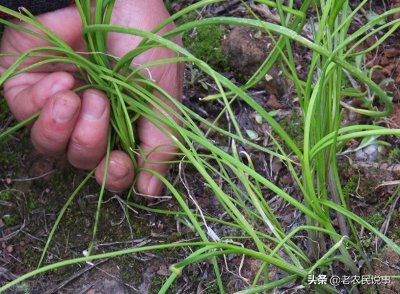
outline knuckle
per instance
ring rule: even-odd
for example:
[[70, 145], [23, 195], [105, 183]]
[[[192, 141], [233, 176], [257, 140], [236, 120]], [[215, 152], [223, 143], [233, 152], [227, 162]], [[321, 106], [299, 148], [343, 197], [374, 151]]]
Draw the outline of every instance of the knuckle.
[[64, 143], [62, 139], [49, 133], [45, 132], [41, 132], [36, 134], [32, 134], [31, 139], [32, 142], [36, 150], [40, 153], [50, 155], [59, 155], [63, 153], [64, 152], [64, 148], [63, 147]]
[[100, 143], [96, 137], [90, 134], [86, 133], [84, 134], [79, 132], [77, 133], [72, 135], [72, 136], [69, 143], [70, 147], [79, 151], [89, 151], [96, 150], [100, 144]]
[[47, 128], [43, 128], [43, 130], [42, 131], [38, 133], [38, 139], [45, 144], [51, 146], [58, 146], [63, 145], [66, 141], [67, 139], [64, 133], [57, 130], [58, 129]]

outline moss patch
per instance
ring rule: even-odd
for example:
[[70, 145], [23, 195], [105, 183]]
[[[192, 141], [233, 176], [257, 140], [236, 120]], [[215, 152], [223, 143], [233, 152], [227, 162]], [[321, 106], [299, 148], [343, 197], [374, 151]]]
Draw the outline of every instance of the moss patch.
[[[224, 31], [222, 30], [221, 26], [217, 25], [206, 26], [198, 27], [190, 31], [185, 32], [182, 39], [185, 47], [196, 57], [221, 70], [226, 70], [228, 67], [228, 58], [224, 55], [223, 50], [221, 43], [221, 40], [224, 35]], [[177, 24], [183, 24], [195, 20], [198, 14], [194, 13], [186, 16], [179, 20]]]
[[[283, 119], [280, 123], [280, 124], [284, 130], [285, 130], [288, 135], [294, 142], [300, 150], [302, 150], [304, 139], [304, 123], [302, 115], [295, 110], [293, 110], [291, 114]], [[279, 138], [279, 140], [283, 143], [285, 142], [275, 133], [273, 134], [274, 138]]]
[[388, 162], [395, 163], [400, 163], [400, 148], [396, 148], [392, 149], [387, 155], [387, 159], [390, 161]]
[[355, 190], [356, 191], [358, 183], [358, 176], [354, 175], [352, 175], [343, 188], [343, 193], [345, 197], [352, 195], [354, 195]]

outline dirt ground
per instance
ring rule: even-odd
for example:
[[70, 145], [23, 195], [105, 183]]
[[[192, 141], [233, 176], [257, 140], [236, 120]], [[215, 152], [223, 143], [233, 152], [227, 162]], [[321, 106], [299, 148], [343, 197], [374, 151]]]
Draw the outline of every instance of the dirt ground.
[[[32, 149], [27, 130], [22, 130], [0, 143], [0, 285], [34, 269], [37, 265], [51, 228], [59, 212], [73, 191], [87, 173], [71, 168], [63, 159], [50, 159], [38, 154]], [[65, 267], [31, 279], [12, 289], [7, 293], [156, 293], [169, 276], [169, 266], [187, 256], [190, 252], [175, 249], [137, 254], [132, 254], [96, 262]], [[400, 194], [396, 196], [389, 207], [382, 208], [397, 186], [389, 183], [400, 180], [400, 139], [387, 136], [382, 139], [393, 146], [381, 149], [373, 147], [341, 157], [342, 181], [350, 201], [352, 211], [363, 217], [400, 245], [400, 210], [398, 201]], [[104, 199], [100, 227], [95, 248], [96, 253], [160, 243], [196, 239], [192, 232], [179, 217], [165, 216], [140, 210], [134, 211], [125, 208], [123, 201], [127, 195], [107, 192]], [[99, 190], [95, 180], [91, 179], [72, 203], [59, 227], [49, 248], [45, 264], [81, 256], [90, 244]], [[229, 78], [239, 83], [249, 77], [265, 58], [272, 47], [268, 37], [257, 31], [226, 26], [221, 29], [223, 33], [219, 41], [220, 50], [227, 59], [208, 60]], [[295, 140], [303, 140], [299, 120], [299, 106], [296, 102], [294, 88], [290, 81], [286, 80], [277, 67], [270, 72], [271, 79], [248, 90], [256, 100], [267, 109], [277, 111], [276, 117]], [[398, 31], [376, 50], [366, 56], [367, 69], [375, 68], [372, 78], [387, 91], [392, 93], [395, 110], [391, 116], [374, 123], [400, 129], [400, 36]], [[197, 72], [187, 64], [185, 74], [185, 86], [184, 103], [204, 117], [212, 119], [222, 110], [222, 105], [217, 102], [200, 103], [198, 98], [213, 93], [214, 84], [211, 79]], [[172, 293], [218, 293], [212, 266], [209, 262], [203, 262], [185, 270], [172, 289]], [[400, 258], [365, 232], [360, 237], [374, 260], [373, 267], [376, 272], [383, 275], [398, 275], [400, 271]], [[223, 266], [223, 278], [231, 293], [247, 286], [243, 279], [233, 274], [241, 265], [243, 277], [253, 278], [260, 264], [256, 261], [248, 259], [242, 264], [240, 258], [234, 257], [229, 261], [230, 269]], [[208, 214], [217, 216], [222, 215], [216, 201], [205, 188], [201, 179], [188, 165], [185, 171], [187, 181], [191, 183], [191, 191]], [[233, 107], [239, 123], [245, 133], [248, 129], [260, 135], [270, 128], [267, 124], [259, 124], [255, 113], [239, 101]], [[221, 4], [210, 5], [200, 12], [201, 17], [220, 15], [231, 16], [250, 16], [239, 1], [227, 1]], [[273, 182], [285, 187], [290, 194], [298, 193], [287, 169], [278, 162], [272, 162], [266, 176]], [[286, 224], [288, 229], [295, 222], [301, 221], [294, 211], [277, 200], [272, 205], [282, 224]], [[303, 48], [294, 45], [296, 62], [301, 76], [306, 77], [311, 54]], [[132, 202], [164, 209], [178, 209], [177, 203], [172, 199], [151, 203], [134, 194]], [[370, 10], [379, 14], [391, 7], [400, 7], [400, 1], [371, 1]], [[4, 103], [0, 101], [0, 131], [14, 123]], [[266, 162], [270, 162], [266, 155], [247, 149], [252, 155], [256, 169], [263, 172]], [[395, 281], [385, 287], [377, 288], [372, 293], [400, 293], [400, 282]], [[346, 121], [372, 123], [372, 120], [346, 113]], [[170, 10], [177, 11], [193, 1], [173, 1]], [[262, 18], [273, 22], [275, 17], [259, 7], [257, 14]], [[367, 16], [360, 14], [355, 18], [353, 30], [362, 25]], [[173, 180], [177, 178], [177, 166], [171, 168], [169, 177]], [[265, 146], [270, 145], [268, 138], [258, 137]], [[376, 40], [372, 39], [366, 42], [365, 46], [370, 46]], [[270, 275], [278, 278], [282, 274], [277, 271]], [[295, 293], [282, 288], [279, 293]], [[352, 166], [348, 162], [347, 157], [352, 158]], [[219, 137], [213, 137], [217, 145]]]

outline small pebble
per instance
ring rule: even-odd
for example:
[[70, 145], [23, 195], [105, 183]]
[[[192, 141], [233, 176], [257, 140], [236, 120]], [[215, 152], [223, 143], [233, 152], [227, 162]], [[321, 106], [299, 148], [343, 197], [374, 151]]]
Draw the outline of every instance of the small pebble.
[[10, 246], [7, 246], [6, 250], [8, 253], [12, 253], [14, 250], [13, 246], [12, 245], [8, 245]]
[[372, 144], [362, 149], [357, 151], [355, 155], [358, 160], [375, 161], [379, 160], [381, 156], [381, 154], [379, 146], [376, 144]]

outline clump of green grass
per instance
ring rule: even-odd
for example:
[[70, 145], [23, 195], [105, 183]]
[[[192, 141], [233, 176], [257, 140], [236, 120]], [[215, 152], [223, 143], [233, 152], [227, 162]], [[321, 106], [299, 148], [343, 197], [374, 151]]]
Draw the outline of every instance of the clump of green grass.
[[185, 34], [183, 38], [184, 43], [188, 49], [193, 55], [202, 60], [223, 70], [227, 69], [228, 65], [228, 60], [226, 56], [223, 52], [223, 49], [221, 44], [221, 40], [224, 34], [223, 30], [217, 25], [213, 25], [211, 26], [201, 27], [197, 29], [195, 35], [191, 37], [191, 34]]
[[[95, 254], [90, 250], [87, 256], [42, 266], [48, 247], [68, 207], [94, 172], [89, 173], [85, 179], [76, 189], [62, 208], [50, 234], [37, 269], [22, 276], [0, 288], [3, 291], [33, 276], [68, 265], [146, 251], [154, 251], [189, 247], [192, 254], [170, 266], [170, 275], [159, 289], [160, 293], [166, 293], [187, 266], [210, 259], [215, 273], [217, 290], [224, 294], [226, 287], [221, 277], [223, 256], [234, 254], [258, 259], [262, 264], [248, 289], [243, 289], [240, 293], [251, 293], [268, 291], [296, 280], [311, 291], [311, 286], [306, 283], [308, 275], [339, 263], [353, 275], [359, 274], [357, 263], [363, 258], [368, 267], [369, 263], [358, 236], [357, 227], [363, 227], [400, 255], [400, 247], [368, 222], [351, 211], [340, 181], [340, 172], [337, 165], [337, 154], [350, 139], [359, 139], [367, 136], [400, 135], [400, 131], [373, 125], [360, 125], [342, 126], [342, 107], [366, 116], [381, 117], [390, 114], [393, 107], [388, 95], [366, 75], [346, 60], [373, 50], [400, 26], [400, 20], [388, 21], [392, 14], [400, 12], [400, 8], [391, 10], [382, 14], [350, 35], [349, 28], [354, 16], [368, 1], [364, 0], [352, 11], [349, 1], [302, 1], [301, 8], [296, 8], [291, 0], [286, 6], [279, 1], [258, 1], [275, 9], [280, 18], [280, 25], [262, 21], [253, 13], [254, 18], [217, 17], [186, 22], [160, 37], [154, 34], [166, 25], [206, 5], [218, 3], [223, 0], [202, 0], [184, 9], [162, 23], [150, 33], [135, 29], [109, 25], [110, 10], [104, 9], [114, 1], [97, 1], [93, 16], [90, 11], [90, 1], [76, 1], [84, 24], [84, 34], [89, 52], [106, 52], [105, 36], [110, 32], [138, 35], [144, 38], [138, 48], [119, 59], [105, 55], [93, 54], [83, 57], [76, 54], [55, 36], [50, 33], [31, 15], [25, 16], [0, 7], [0, 10], [33, 25], [46, 34], [53, 46], [28, 51], [0, 77], [0, 83], [24, 71], [16, 68], [31, 54], [42, 56], [48, 63], [59, 62], [61, 58], [78, 66], [89, 86], [105, 91], [112, 101], [113, 114], [108, 153], [111, 148], [111, 142], [115, 142], [135, 160], [136, 145], [131, 117], [144, 116], [166, 133], [177, 145], [184, 162], [190, 162], [225, 212], [223, 218], [206, 214], [189, 192], [177, 190], [175, 184], [150, 170], [162, 180], [181, 209], [176, 211], [145, 207], [131, 202], [126, 204], [138, 209], [180, 217], [196, 232], [197, 239], [192, 242], [174, 242]], [[246, 84], [241, 87], [233, 83], [196, 56], [170, 41], [172, 37], [204, 27], [221, 25], [242, 25], [265, 31], [274, 41], [274, 48], [261, 67]], [[140, 75], [140, 69], [132, 69], [130, 63], [135, 54], [159, 46], [164, 46], [179, 53], [179, 57], [146, 65], [182, 61], [191, 62], [200, 70], [214, 80], [218, 93], [208, 96], [205, 100], [219, 99], [225, 108], [216, 120], [224, 114], [229, 120], [233, 129], [229, 132], [203, 118], [171, 97], [151, 81]], [[302, 114], [303, 141], [297, 141], [260, 105], [245, 90], [262, 80], [275, 63], [284, 65], [286, 76], [293, 81]], [[273, 128], [274, 151], [246, 139], [232, 110], [232, 102], [239, 98]], [[298, 194], [288, 194], [283, 187], [277, 186], [255, 170], [251, 155], [239, 150], [239, 144], [277, 158], [286, 165], [298, 187]], [[345, 81], [347, 74], [370, 89], [380, 101], [380, 107], [366, 109], [341, 104], [341, 98], [348, 85]], [[265, 197], [266, 189], [302, 215], [302, 223], [289, 230], [285, 228]], [[292, 46], [293, 41], [311, 51], [310, 73], [304, 82], [298, 77]], [[216, 146], [198, 126], [200, 123], [225, 137], [229, 152]], [[307, 13], [313, 7], [319, 27], [314, 27], [312, 41], [301, 34], [307, 20]], [[374, 46], [363, 51], [354, 50], [365, 38], [384, 30]], [[90, 248], [94, 248], [104, 190], [102, 185]], [[214, 222], [238, 231], [234, 237], [212, 230]], [[278, 268], [287, 275], [274, 281], [268, 280], [270, 268]], [[336, 294], [339, 290], [328, 285], [315, 285], [313, 291]], [[310, 251], [305, 253], [297, 237], [306, 234], [310, 243]], [[0, 139], [34, 119], [37, 115], [0, 134]], [[153, 95], [152, 90], [158, 90], [178, 111]], [[163, 114], [170, 112], [172, 116], [155, 114], [149, 107], [149, 102]], [[338, 218], [339, 225], [338, 231], [332, 224], [333, 217]], [[50, 57], [48, 51], [58, 52], [61, 56]], [[203, 151], [197, 152], [199, 145]]]
[[18, 225], [21, 221], [21, 219], [19, 215], [15, 214], [6, 214], [2, 216], [2, 221], [3, 221], [5, 225], [10, 227]]
[[0, 194], [0, 200], [7, 201], [8, 201], [12, 200], [13, 196], [13, 193], [11, 191], [5, 190], [3, 191], [1, 191]]
[[343, 195], [346, 197], [353, 195], [356, 191], [358, 186], [359, 181], [359, 177], [355, 175], [352, 175], [347, 182], [343, 188]]
[[[228, 60], [226, 55], [224, 54], [222, 46], [221, 41], [224, 35], [224, 32], [220, 25], [210, 25], [208, 26], [204, 26], [198, 27], [190, 31], [184, 33], [182, 38], [184, 45], [187, 49], [190, 52], [197, 58], [204, 61], [218, 69], [223, 70], [228, 70]], [[196, 13], [192, 13], [179, 21], [179, 23], [183, 24], [191, 21], [195, 21], [197, 15]]]
[[303, 145], [304, 123], [302, 114], [298, 113], [298, 111], [297, 110], [293, 110], [289, 116], [285, 118], [284, 119], [281, 123], [282, 127], [286, 131], [288, 135], [293, 141], [296, 145], [301, 147]]
[[[383, 213], [378, 212], [374, 212], [370, 214], [365, 216], [366, 221], [374, 227], [379, 230], [380, 230], [382, 225], [386, 219], [384, 215], [381, 214]], [[372, 248], [373, 244], [375, 238], [374, 238], [373, 234], [369, 233], [361, 237], [361, 241], [362, 245], [366, 248]], [[393, 235], [395, 238], [394, 234]]]
[[387, 157], [390, 162], [396, 163], [400, 163], [400, 148], [396, 147], [389, 151], [389, 152], [386, 157]]
[[376, 212], [371, 214], [367, 216], [366, 215], [366, 220], [373, 226], [379, 230], [385, 220], [385, 218], [380, 212]]

